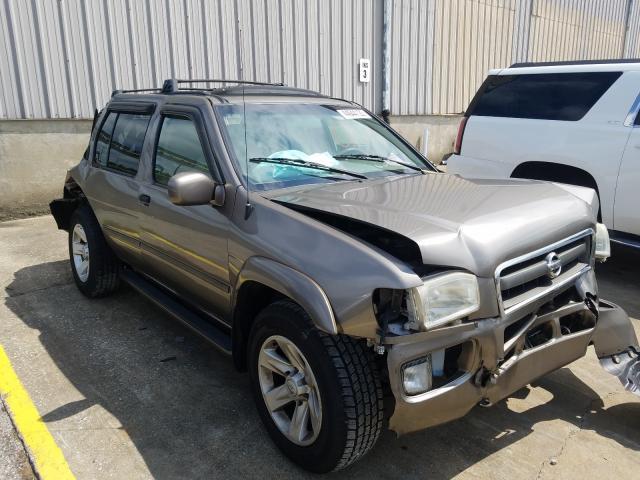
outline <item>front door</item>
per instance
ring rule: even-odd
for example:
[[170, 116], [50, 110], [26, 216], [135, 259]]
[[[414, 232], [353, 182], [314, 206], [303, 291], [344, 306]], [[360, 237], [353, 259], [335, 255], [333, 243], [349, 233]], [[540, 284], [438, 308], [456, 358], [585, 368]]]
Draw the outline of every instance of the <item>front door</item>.
[[227, 207], [217, 208], [210, 205], [190, 206], [178, 206], [171, 203], [168, 196], [167, 185], [170, 177], [178, 173], [188, 171], [203, 172], [216, 180], [220, 180], [206, 131], [203, 127], [199, 110], [192, 107], [171, 106], [164, 108], [158, 121], [156, 146], [152, 159], [150, 177], [141, 187], [141, 194], [147, 196], [148, 204], [141, 209], [142, 255], [146, 271], [157, 280], [190, 302], [219, 318], [227, 317], [230, 299], [227, 240], [230, 223], [227, 216]]

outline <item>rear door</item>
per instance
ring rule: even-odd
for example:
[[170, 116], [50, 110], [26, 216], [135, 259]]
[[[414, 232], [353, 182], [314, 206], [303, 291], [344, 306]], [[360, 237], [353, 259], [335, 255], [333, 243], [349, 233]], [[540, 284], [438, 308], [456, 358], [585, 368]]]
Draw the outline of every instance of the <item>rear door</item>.
[[140, 238], [138, 216], [138, 201], [140, 183], [138, 177], [141, 155], [154, 104], [137, 104], [133, 105], [112, 105], [104, 116], [100, 125], [100, 129], [96, 137], [91, 166], [87, 177], [85, 190], [93, 210], [101, 225], [105, 236], [119, 256], [126, 262], [136, 266], [140, 262], [139, 250]]
[[[640, 235], [640, 117], [640, 113], [636, 113], [635, 119], [631, 116], [629, 124], [633, 120], [632, 129], [622, 159], [619, 171], [616, 191], [614, 213], [614, 229], [621, 232]], [[640, 106], [640, 95], [631, 110], [637, 112]]]
[[224, 183], [216, 163], [200, 109], [189, 106], [165, 105], [161, 111], [155, 131], [156, 142], [149, 174], [141, 188], [141, 194], [146, 196], [148, 202], [141, 212], [142, 240], [142, 255], [147, 273], [183, 298], [218, 318], [224, 318], [228, 312], [230, 297], [227, 242], [230, 223], [228, 216], [232, 205], [232, 196], [228, 194], [228, 201], [225, 206], [217, 208], [210, 205], [188, 206], [177, 206], [170, 202], [167, 190], [168, 180], [175, 174], [187, 171], [197, 171], [207, 174], [220, 183]]

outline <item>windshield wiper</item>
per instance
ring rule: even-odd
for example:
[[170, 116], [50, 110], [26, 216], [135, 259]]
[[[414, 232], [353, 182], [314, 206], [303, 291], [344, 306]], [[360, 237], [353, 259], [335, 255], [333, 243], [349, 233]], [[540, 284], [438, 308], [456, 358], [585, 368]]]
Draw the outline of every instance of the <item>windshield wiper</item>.
[[338, 159], [348, 159], [361, 160], [372, 161], [380, 163], [391, 162], [422, 173], [426, 174], [428, 171], [416, 165], [409, 164], [402, 161], [389, 158], [373, 154], [340, 154], [338, 155], [334, 155], [333, 158]]
[[254, 157], [249, 159], [250, 162], [257, 163], [270, 163], [300, 167], [302, 167], [347, 175], [360, 179], [365, 179], [369, 178], [364, 175], [332, 167], [317, 163], [305, 161], [304, 160], [279, 157]]

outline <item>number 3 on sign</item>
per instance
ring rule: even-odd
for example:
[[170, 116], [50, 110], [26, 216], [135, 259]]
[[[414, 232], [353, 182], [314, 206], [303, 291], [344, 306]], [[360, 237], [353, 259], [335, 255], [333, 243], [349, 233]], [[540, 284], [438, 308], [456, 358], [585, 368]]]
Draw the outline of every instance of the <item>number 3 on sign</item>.
[[370, 81], [370, 60], [368, 59], [361, 58], [359, 61], [359, 78], [360, 82], [367, 83]]

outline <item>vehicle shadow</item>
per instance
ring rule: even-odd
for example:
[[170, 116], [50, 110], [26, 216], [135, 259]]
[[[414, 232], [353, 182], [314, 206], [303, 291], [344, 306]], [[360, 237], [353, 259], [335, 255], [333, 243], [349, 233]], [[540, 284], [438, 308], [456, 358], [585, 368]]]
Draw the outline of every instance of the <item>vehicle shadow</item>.
[[[7, 288], [6, 305], [28, 326], [40, 332], [40, 341], [58, 367], [84, 398], [42, 413], [42, 419], [54, 430], [96, 404], [110, 412], [126, 432], [154, 478], [226, 478], [230, 477], [301, 478], [307, 475], [286, 460], [271, 443], [254, 408], [246, 374], [237, 373], [229, 359], [130, 289], [124, 288], [109, 298], [94, 300], [85, 299], [73, 285], [66, 260], [29, 266], [15, 272], [13, 281]], [[634, 450], [640, 450], [640, 403], [625, 403], [607, 408], [596, 392], [566, 367], [539, 380], [534, 387], [527, 387], [490, 409], [475, 408], [466, 418], [445, 425], [397, 439], [390, 431], [384, 433], [376, 449], [366, 459], [334, 477], [411, 478], [448, 478], [531, 435], [540, 422], [561, 419], [573, 426], [592, 430]], [[528, 396], [543, 391], [545, 401], [527, 402]]]

